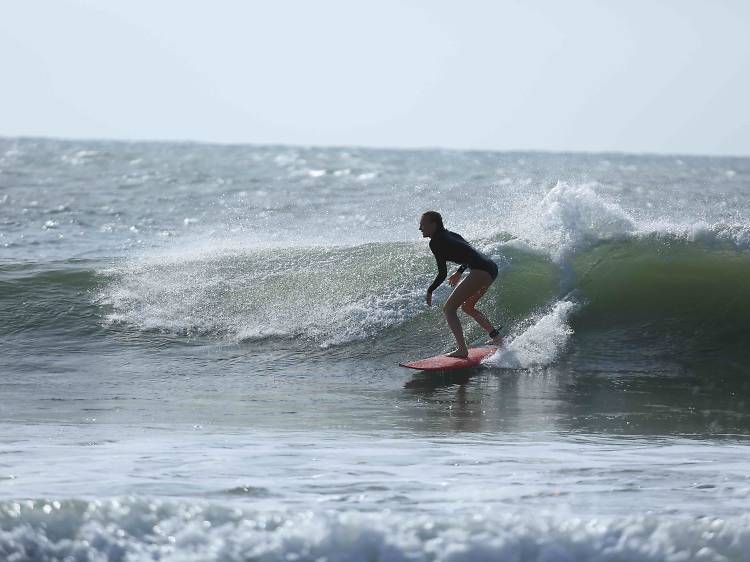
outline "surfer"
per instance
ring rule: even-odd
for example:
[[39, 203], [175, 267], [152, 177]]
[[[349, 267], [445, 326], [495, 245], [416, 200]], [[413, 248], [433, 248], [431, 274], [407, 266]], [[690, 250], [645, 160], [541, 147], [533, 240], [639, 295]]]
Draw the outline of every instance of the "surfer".
[[[458, 263], [459, 267], [448, 279], [449, 285], [455, 287], [443, 307], [444, 314], [456, 340], [457, 348], [446, 356], [464, 358], [468, 356], [468, 349], [465, 340], [462, 327], [457, 315], [457, 310], [459, 306], [488, 332], [491, 342], [500, 345], [503, 340], [499, 333], [481, 312], [474, 307], [498, 275], [497, 264], [476, 250], [461, 236], [444, 228], [441, 214], [435, 211], [427, 211], [421, 216], [419, 228], [423, 236], [431, 239], [429, 245], [438, 265], [438, 274], [426, 292], [426, 302], [429, 307], [432, 303], [432, 293], [446, 279], [447, 273], [446, 261]], [[465, 279], [461, 280], [462, 274], [469, 267], [469, 273]]]

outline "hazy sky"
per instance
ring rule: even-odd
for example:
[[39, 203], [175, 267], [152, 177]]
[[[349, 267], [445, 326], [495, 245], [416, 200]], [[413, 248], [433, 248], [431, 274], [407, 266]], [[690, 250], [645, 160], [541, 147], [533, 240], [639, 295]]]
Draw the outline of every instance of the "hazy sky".
[[226, 142], [525, 150], [608, 151], [750, 155], [750, 0], [714, 0], [420, 1], [398, 0], [233, 1], [227, 0], [0, 0], [0, 135], [135, 139], [177, 139]]

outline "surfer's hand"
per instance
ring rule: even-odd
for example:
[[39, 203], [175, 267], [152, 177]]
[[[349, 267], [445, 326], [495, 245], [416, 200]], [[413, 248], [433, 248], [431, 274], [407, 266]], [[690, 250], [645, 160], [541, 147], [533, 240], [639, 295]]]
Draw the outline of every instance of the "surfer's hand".
[[432, 293], [427, 291], [425, 299], [428, 306], [431, 306], [432, 300]]
[[458, 272], [453, 273], [448, 279], [448, 285], [453, 286], [457, 285], [461, 278], [462, 274], [462, 273]]

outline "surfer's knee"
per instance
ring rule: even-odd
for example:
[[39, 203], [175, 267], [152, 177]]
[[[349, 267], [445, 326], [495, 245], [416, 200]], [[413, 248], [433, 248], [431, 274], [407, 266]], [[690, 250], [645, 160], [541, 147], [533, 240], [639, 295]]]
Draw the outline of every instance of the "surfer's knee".
[[461, 307], [462, 311], [467, 314], [471, 316], [474, 316], [477, 312], [473, 304], [468, 303], [464, 303]]
[[451, 316], [456, 315], [457, 307], [453, 305], [449, 302], [448, 301], [444, 303], [442, 308], [443, 312], [446, 316]]

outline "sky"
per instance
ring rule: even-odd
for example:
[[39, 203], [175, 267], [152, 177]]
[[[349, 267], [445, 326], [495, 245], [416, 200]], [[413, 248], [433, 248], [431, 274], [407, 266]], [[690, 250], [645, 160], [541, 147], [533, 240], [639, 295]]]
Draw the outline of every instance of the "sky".
[[505, 0], [490, 1], [344, 0], [180, 0], [0, 0], [0, 135], [145, 140], [187, 140], [230, 143], [426, 148], [750, 155], [750, 3], [746, 0]]

